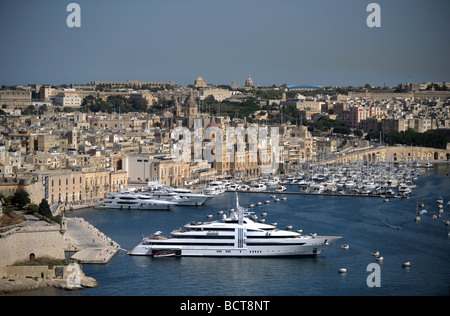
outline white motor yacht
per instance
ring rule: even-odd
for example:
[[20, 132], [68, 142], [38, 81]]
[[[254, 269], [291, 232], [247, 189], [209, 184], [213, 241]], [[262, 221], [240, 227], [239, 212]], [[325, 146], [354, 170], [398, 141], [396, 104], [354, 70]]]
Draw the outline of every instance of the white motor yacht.
[[213, 197], [209, 196], [199, 193], [193, 193], [192, 190], [180, 188], [165, 187], [168, 192], [176, 193], [182, 200], [182, 204], [181, 202], [180, 205], [191, 206], [200, 206], [207, 202], [207, 201]]
[[356, 184], [354, 181], [350, 180], [349, 180], [345, 182], [345, 187], [348, 188], [353, 188]]
[[202, 191], [203, 195], [214, 196], [224, 193], [226, 191], [225, 187], [221, 181], [211, 181]]
[[192, 190], [181, 188], [175, 188], [163, 184], [158, 182], [149, 182], [147, 186], [142, 188], [141, 191], [145, 194], [150, 195], [148, 194], [152, 193], [154, 198], [168, 201], [172, 201], [178, 205], [191, 206], [198, 206], [203, 205], [206, 201], [210, 199], [211, 197], [203, 194], [193, 193]]
[[231, 184], [226, 188], [228, 192], [229, 191], [239, 191], [240, 189], [240, 185], [236, 184], [237, 183], [233, 183]]
[[236, 212], [232, 212], [229, 216], [224, 214], [221, 220], [209, 222], [194, 222], [186, 224], [183, 229], [171, 231], [171, 237], [163, 237], [159, 234], [142, 238], [142, 242], [135, 247], [129, 254], [134, 255], [143, 255], [159, 257], [163, 254], [167, 256], [216, 256], [225, 257], [240, 256], [245, 257], [268, 256], [316, 256], [331, 244], [335, 242], [342, 237], [326, 236], [318, 236], [314, 234], [306, 236], [296, 232], [276, 229], [277, 226], [254, 222], [250, 219], [247, 210], [240, 206], [236, 195]]
[[141, 194], [152, 198], [157, 200], [173, 202], [177, 205], [190, 206], [198, 206], [204, 204], [208, 197], [205, 195], [201, 195], [201, 197], [192, 198], [186, 197], [187, 193], [180, 195], [174, 192], [164, 191], [155, 191], [151, 192], [142, 192]]
[[143, 210], [169, 210], [173, 208], [177, 204], [173, 202], [155, 199], [149, 196], [127, 192], [124, 192], [115, 194], [111, 193], [100, 203], [95, 207], [98, 208], [108, 209]]
[[249, 192], [250, 191], [258, 191], [256, 192], [264, 191], [268, 188], [267, 187], [265, 184], [257, 182], [252, 182], [250, 186]]
[[272, 177], [274, 178], [269, 178], [260, 180], [260, 183], [262, 183], [267, 186], [276, 186], [278, 185], [280, 181], [278, 177]]

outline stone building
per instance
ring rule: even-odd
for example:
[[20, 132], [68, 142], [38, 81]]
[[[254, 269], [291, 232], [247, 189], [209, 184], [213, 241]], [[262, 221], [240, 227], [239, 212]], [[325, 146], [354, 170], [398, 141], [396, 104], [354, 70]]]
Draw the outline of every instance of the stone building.
[[63, 236], [60, 232], [60, 226], [54, 223], [50, 224], [44, 221], [34, 225], [27, 225], [1, 232], [0, 237], [0, 277], [7, 277], [7, 266], [12, 265], [18, 262], [23, 262], [40, 258], [44, 258], [57, 259], [61, 260], [65, 258], [64, 249], [64, 240]]
[[13, 107], [17, 106], [26, 107], [30, 105], [31, 105], [31, 91], [13, 90], [0, 90], [0, 105], [4, 105], [5, 104]]
[[198, 76], [194, 83], [195, 88], [196, 87], [200, 87], [205, 88], [207, 87], [207, 82], [200, 76]]
[[252, 78], [251, 78], [249, 74], [248, 77], [245, 82], [245, 87], [253, 87], [254, 85]]
[[196, 117], [198, 114], [198, 107], [197, 103], [194, 98], [192, 94], [191, 94], [187, 102], [186, 101], [185, 115], [188, 117]]

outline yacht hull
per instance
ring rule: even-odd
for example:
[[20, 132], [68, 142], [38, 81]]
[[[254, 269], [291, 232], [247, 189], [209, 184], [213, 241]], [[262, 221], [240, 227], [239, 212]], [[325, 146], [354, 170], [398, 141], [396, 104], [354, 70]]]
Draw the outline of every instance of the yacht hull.
[[134, 205], [130, 206], [124, 205], [110, 205], [100, 204], [95, 207], [95, 208], [102, 209], [112, 209], [133, 210], [170, 210], [176, 205], [174, 204], [165, 204], [145, 205]]
[[284, 257], [295, 256], [299, 257], [304, 256], [316, 256], [319, 254], [331, 244], [341, 238], [339, 237], [330, 237], [315, 237], [304, 240], [300, 240], [301, 245], [297, 244], [291, 245], [287, 244], [283, 244], [267, 246], [248, 246], [241, 248], [236, 247], [216, 246], [211, 245], [205, 246], [178, 246], [174, 243], [163, 245], [146, 245], [142, 243], [137, 246], [128, 254], [138, 256], [152, 256], [156, 253], [164, 251], [175, 252], [177, 256], [208, 257]]
[[179, 194], [182, 199], [178, 202], [177, 203], [178, 205], [189, 206], [200, 206], [207, 202], [207, 201], [213, 197], [209, 196], [191, 196]]

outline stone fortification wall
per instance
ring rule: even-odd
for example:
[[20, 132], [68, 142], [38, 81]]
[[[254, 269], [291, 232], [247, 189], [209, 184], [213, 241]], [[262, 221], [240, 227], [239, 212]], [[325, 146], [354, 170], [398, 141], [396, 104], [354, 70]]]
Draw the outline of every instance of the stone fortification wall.
[[27, 261], [32, 257], [38, 258], [45, 257], [57, 259], [64, 259], [64, 240], [59, 230], [59, 225], [53, 224], [40, 225], [23, 227], [17, 226], [7, 231], [0, 231], [0, 277], [4, 277], [6, 272], [6, 266], [14, 264], [18, 262]]

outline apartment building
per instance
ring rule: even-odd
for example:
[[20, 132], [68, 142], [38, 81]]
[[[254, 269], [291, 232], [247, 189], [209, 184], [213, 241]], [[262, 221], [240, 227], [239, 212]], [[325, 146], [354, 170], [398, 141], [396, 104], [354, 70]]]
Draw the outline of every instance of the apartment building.
[[118, 192], [121, 186], [126, 188], [128, 184], [126, 172], [122, 171], [113, 172], [106, 170], [96, 170], [93, 168], [79, 168], [48, 170], [43, 170], [35, 172], [42, 177], [42, 185], [44, 192], [44, 198], [48, 200], [49, 204], [63, 203], [65, 204], [78, 203], [84, 201], [93, 201], [104, 198], [107, 194], [113, 191]]
[[0, 90], [0, 105], [6, 105], [14, 107], [16, 106], [25, 107], [31, 105], [31, 91], [15, 90]]

